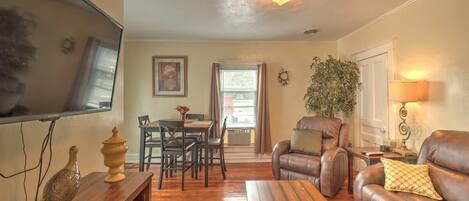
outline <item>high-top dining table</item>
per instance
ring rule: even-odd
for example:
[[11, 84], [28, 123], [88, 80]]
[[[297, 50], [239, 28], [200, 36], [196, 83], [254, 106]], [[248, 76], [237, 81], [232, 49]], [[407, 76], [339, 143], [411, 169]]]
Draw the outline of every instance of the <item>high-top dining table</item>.
[[[191, 133], [204, 133], [204, 143], [206, 147], [208, 147], [208, 140], [210, 136], [211, 130], [215, 122], [210, 120], [198, 121], [195, 120], [185, 121], [184, 127], [186, 132]], [[145, 132], [160, 132], [159, 121], [155, 121], [148, 124], [139, 127], [140, 129], [140, 141], [141, 145], [145, 144]], [[204, 148], [204, 157], [205, 187], [208, 187], [208, 163], [209, 155], [208, 148]], [[142, 172], [144, 171], [144, 154], [145, 150], [143, 146], [140, 146], [139, 155], [139, 171]]]

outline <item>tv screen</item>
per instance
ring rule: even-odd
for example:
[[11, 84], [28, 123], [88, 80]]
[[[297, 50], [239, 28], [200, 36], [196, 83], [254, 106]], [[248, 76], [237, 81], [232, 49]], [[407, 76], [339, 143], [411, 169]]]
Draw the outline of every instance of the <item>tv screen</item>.
[[109, 111], [112, 107], [113, 93], [123, 27], [89, 1], [85, 0], [0, 0], [0, 123], [9, 123], [13, 122], [54, 118], [62, 116], [94, 112]]

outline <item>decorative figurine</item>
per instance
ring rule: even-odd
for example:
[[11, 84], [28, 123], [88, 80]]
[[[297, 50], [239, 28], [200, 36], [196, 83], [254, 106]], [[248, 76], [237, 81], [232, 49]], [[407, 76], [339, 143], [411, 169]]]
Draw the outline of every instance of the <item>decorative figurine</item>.
[[110, 183], [118, 182], [124, 180], [125, 178], [124, 170], [125, 154], [129, 147], [126, 145], [127, 139], [123, 138], [122, 136], [118, 134], [118, 130], [115, 126], [112, 131], [113, 133], [112, 137], [104, 141], [101, 151], [104, 157], [104, 165], [109, 168], [108, 173], [110, 174], [104, 178], [105, 182]]
[[43, 195], [43, 201], [72, 201], [78, 191], [80, 183], [80, 174], [77, 162], [77, 157], [78, 149], [76, 146], [72, 146], [69, 150], [69, 160], [65, 167], [54, 175], [49, 180], [44, 188]]

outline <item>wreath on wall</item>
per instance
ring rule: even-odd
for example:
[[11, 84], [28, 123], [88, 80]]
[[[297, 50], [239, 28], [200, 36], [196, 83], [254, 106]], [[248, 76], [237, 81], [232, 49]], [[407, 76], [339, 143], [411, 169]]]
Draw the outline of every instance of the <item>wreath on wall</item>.
[[288, 85], [289, 81], [289, 72], [286, 70], [285, 70], [282, 68], [278, 74], [278, 80], [281, 85], [284, 86]]
[[306, 110], [322, 117], [334, 117], [336, 114], [343, 113], [347, 115], [353, 111], [356, 104], [356, 93], [361, 85], [360, 80], [360, 72], [356, 63], [351, 61], [344, 61], [336, 59], [329, 55], [327, 59], [323, 61], [319, 57], [314, 57], [311, 67], [313, 73], [310, 79], [310, 85], [307, 89], [306, 93], [304, 97]]

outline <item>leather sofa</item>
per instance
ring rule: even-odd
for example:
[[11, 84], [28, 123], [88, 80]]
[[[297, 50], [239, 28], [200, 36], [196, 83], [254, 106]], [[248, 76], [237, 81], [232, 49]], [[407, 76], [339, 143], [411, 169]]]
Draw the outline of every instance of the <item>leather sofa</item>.
[[[426, 139], [423, 144], [420, 151], [417, 163], [422, 164], [427, 163], [429, 166], [429, 174], [437, 192], [446, 200], [451, 201], [465, 201], [469, 200], [469, 132], [453, 131], [447, 131], [442, 130], [433, 132], [431, 136]], [[377, 164], [366, 168], [358, 174], [354, 184], [354, 201], [431, 201], [432, 199], [408, 193], [386, 191], [383, 186], [385, 181], [384, 169], [382, 164]]]
[[347, 125], [342, 123], [340, 119], [333, 118], [313, 117], [304, 117], [297, 123], [296, 128], [303, 129], [311, 129], [323, 132], [322, 149], [322, 156], [316, 156], [308, 155], [297, 153], [290, 153], [290, 140], [282, 141], [275, 145], [272, 155], [272, 166], [273, 174], [277, 180], [292, 180], [299, 179], [311, 181], [324, 196], [333, 197], [339, 191], [347, 175], [347, 154], [344, 148], [348, 143], [348, 129]]

